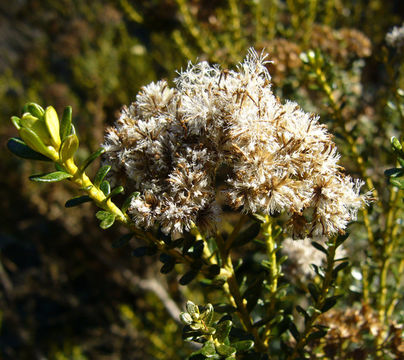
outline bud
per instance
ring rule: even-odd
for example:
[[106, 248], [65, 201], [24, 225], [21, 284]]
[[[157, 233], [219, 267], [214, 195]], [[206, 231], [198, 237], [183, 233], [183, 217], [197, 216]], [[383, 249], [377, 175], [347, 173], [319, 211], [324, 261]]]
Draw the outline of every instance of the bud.
[[24, 112], [21, 118], [13, 117], [11, 120], [19, 132], [20, 136], [27, 145], [34, 150], [54, 160], [58, 159], [58, 153], [61, 143], [59, 133], [59, 121], [55, 110], [49, 106], [45, 112], [39, 105], [33, 103], [29, 103], [24, 106]]

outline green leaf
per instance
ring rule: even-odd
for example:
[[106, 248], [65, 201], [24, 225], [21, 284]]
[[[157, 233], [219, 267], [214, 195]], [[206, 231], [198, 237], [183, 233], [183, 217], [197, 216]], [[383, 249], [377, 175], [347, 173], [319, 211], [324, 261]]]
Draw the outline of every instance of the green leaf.
[[74, 207], [82, 204], [88, 202], [92, 201], [92, 199], [87, 195], [83, 195], [85, 196], [80, 196], [73, 198], [69, 200], [65, 203], [65, 207], [68, 208]]
[[45, 112], [45, 111], [40, 105], [30, 102], [32, 103], [27, 103], [25, 106], [26, 111], [30, 113], [34, 116], [38, 118], [42, 118], [44, 116]]
[[203, 320], [206, 326], [210, 326], [212, 322], [213, 318], [214, 312], [213, 306], [209, 303], [210, 304], [207, 304], [200, 318]]
[[99, 148], [99, 149], [90, 155], [84, 162], [80, 168], [80, 173], [83, 173], [90, 164], [105, 152], [105, 148]]
[[96, 213], [96, 217], [101, 221], [99, 226], [103, 229], [106, 229], [112, 226], [115, 220], [116, 216], [113, 214], [109, 212], [105, 211], [99, 211]]
[[22, 128], [19, 130], [19, 134], [24, 142], [28, 146], [33, 150], [51, 158], [56, 155], [57, 156], [56, 152], [53, 153], [50, 149], [46, 147], [42, 140], [41, 140], [37, 134], [30, 129], [26, 128]]
[[404, 190], [404, 179], [390, 179], [390, 184], [394, 186], [399, 188], [400, 190]]
[[7, 144], [7, 148], [15, 155], [22, 158], [26, 159], [35, 160], [45, 161], [49, 161], [51, 160], [47, 157], [33, 150], [24, 143], [24, 141], [18, 138], [12, 138], [8, 140]]
[[133, 198], [136, 198], [141, 195], [140, 194], [139, 192], [134, 192], [128, 196], [125, 200], [123, 204], [121, 209], [124, 214], [128, 209], [130, 206], [131, 202]]
[[129, 243], [134, 234], [133, 233], [129, 233], [122, 236], [118, 239], [112, 243], [112, 247], [115, 248], [120, 248], [124, 246]]
[[64, 110], [60, 126], [60, 136], [62, 141], [68, 136], [71, 134], [71, 130], [72, 112], [72, 108], [71, 106], [67, 106]]
[[96, 174], [93, 182], [96, 187], [99, 187], [102, 182], [109, 171], [110, 171], [111, 167], [110, 165], [104, 165], [98, 170]]
[[338, 272], [342, 270], [350, 264], [348, 263], [350, 262], [346, 261], [341, 263], [333, 269], [332, 275], [335, 279], [337, 277], [338, 273]]
[[12, 115], [11, 120], [13, 124], [17, 129], [18, 130], [22, 129], [21, 128], [21, 120], [20, 118], [16, 116], [13, 116]]
[[329, 310], [333, 307], [334, 307], [339, 297], [340, 299], [341, 295], [335, 295], [337, 296], [333, 296], [326, 299], [323, 306], [322, 305], [321, 312], [323, 313]]
[[257, 222], [255, 222], [252, 224], [245, 230], [238, 235], [234, 241], [231, 247], [234, 248], [242, 246], [255, 239], [259, 233], [261, 228], [261, 224]]
[[206, 341], [204, 345], [200, 352], [201, 352], [201, 354], [209, 358], [210, 358], [215, 355], [216, 355], [216, 351], [215, 346], [213, 342], [214, 341]]
[[265, 216], [261, 214], [257, 213], [253, 213], [255, 214], [252, 214], [252, 217], [256, 220], [261, 223], [266, 223], [267, 220]]
[[204, 242], [203, 240], [199, 240], [194, 243], [194, 244], [190, 249], [188, 253], [192, 258], [197, 259], [201, 258], [203, 252], [204, 246]]
[[60, 134], [59, 121], [58, 116], [55, 109], [51, 106], [48, 106], [45, 111], [44, 117], [46, 126], [50, 135], [52, 143], [56, 149], [58, 149], [61, 143]]
[[305, 321], [306, 322], [310, 320], [310, 316], [309, 315], [301, 306], [297, 305], [296, 308], [297, 312], [301, 314], [304, 317]]
[[309, 343], [314, 340], [322, 338], [327, 334], [327, 330], [319, 330], [312, 333], [308, 336], [307, 341]]
[[56, 182], [64, 180], [73, 177], [72, 175], [65, 172], [59, 171], [51, 172], [53, 173], [34, 175], [29, 177], [30, 181], [41, 182]]
[[220, 274], [221, 269], [219, 265], [215, 264], [211, 265], [210, 265], [207, 270], [208, 272], [207, 276], [210, 278], [212, 278]]
[[235, 354], [236, 354], [236, 350], [234, 347], [223, 344], [222, 344], [218, 346], [216, 350], [222, 356], [231, 356]]
[[186, 305], [186, 309], [189, 314], [194, 318], [198, 318], [200, 313], [199, 311], [199, 307], [191, 301], [187, 301]]
[[176, 262], [174, 261], [170, 262], [168, 262], [164, 263], [160, 270], [160, 273], [164, 274], [168, 274], [169, 273], [173, 270], [174, 270]]
[[401, 155], [403, 154], [403, 147], [399, 140], [397, 138], [393, 136], [391, 139], [391, 144], [393, 151]]
[[393, 168], [386, 170], [384, 173], [386, 176], [394, 178], [399, 177], [400, 177], [404, 176], [404, 169], [402, 168]]
[[115, 188], [108, 194], [107, 199], [108, 199], [119, 194], [124, 192], [124, 188], [123, 186], [119, 186]]
[[63, 162], [67, 162], [66, 161], [74, 156], [79, 146], [79, 142], [78, 137], [74, 134], [67, 136], [63, 142], [60, 149], [60, 157], [62, 161]]
[[105, 180], [101, 183], [100, 188], [100, 190], [105, 194], [103, 195], [107, 196], [109, 195], [111, 190], [110, 183], [106, 180]]
[[311, 242], [312, 246], [316, 248], [318, 250], [322, 252], [327, 256], [328, 256], [328, 252], [327, 249], [325, 249], [322, 245], [317, 242], [313, 242], [315, 241]]
[[244, 341], [240, 341], [232, 343], [231, 346], [236, 349], [237, 353], [245, 352], [248, 351], [253, 348], [254, 344], [254, 341], [250, 340], [242, 340]]
[[219, 343], [224, 343], [227, 338], [228, 338], [232, 325], [232, 321], [230, 320], [226, 320], [221, 322], [216, 326], [216, 332], [215, 336]]
[[317, 286], [313, 283], [309, 283], [308, 285], [308, 289], [311, 295], [315, 302], [316, 301], [317, 301], [319, 296], [319, 292]]
[[288, 326], [288, 328], [292, 335], [295, 339], [297, 341], [299, 341], [300, 337], [300, 334], [296, 326], [293, 321], [289, 321]]
[[193, 320], [190, 314], [186, 312], [181, 312], [180, 315], [180, 319], [183, 324], [188, 325], [192, 324]]

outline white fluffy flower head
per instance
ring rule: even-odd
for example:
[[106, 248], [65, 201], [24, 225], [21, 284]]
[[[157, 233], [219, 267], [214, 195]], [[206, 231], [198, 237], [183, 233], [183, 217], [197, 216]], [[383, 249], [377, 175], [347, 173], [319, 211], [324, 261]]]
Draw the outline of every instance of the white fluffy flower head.
[[225, 172], [225, 182], [221, 187], [227, 205], [246, 213], [286, 213], [289, 217], [289, 227], [294, 236], [303, 237], [330, 235], [344, 232], [348, 222], [355, 219], [357, 212], [366, 199], [358, 194], [362, 183], [344, 175], [338, 163], [339, 157], [331, 137], [316, 115], [304, 112], [297, 104], [289, 101], [283, 104], [273, 94], [269, 75], [265, 66], [265, 58], [250, 50], [245, 60], [234, 70], [223, 70], [206, 62], [188, 66], [175, 81], [175, 88], [170, 88], [164, 80], [143, 87], [130, 107], [124, 107], [114, 127], [107, 130], [104, 146], [106, 150], [105, 162], [112, 165], [114, 179], [118, 182], [124, 180], [126, 186], [142, 194], [132, 202], [129, 212], [136, 224], [145, 228], [159, 225], [165, 233], [182, 233], [195, 224], [207, 231], [214, 230], [222, 204], [218, 204], [217, 174]]

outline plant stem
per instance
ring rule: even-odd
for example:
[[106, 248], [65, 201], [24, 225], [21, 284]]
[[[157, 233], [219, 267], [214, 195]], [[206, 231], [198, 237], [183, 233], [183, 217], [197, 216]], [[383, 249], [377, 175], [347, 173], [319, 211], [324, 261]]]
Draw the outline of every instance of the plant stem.
[[236, 277], [230, 254], [227, 250], [223, 239], [221, 235], [218, 233], [216, 239], [219, 251], [220, 256], [222, 261], [222, 265], [228, 274], [226, 286], [223, 287], [228, 296], [233, 306], [235, 306], [241, 322], [244, 328], [250, 333], [254, 336], [255, 343], [256, 349], [260, 352], [266, 352], [266, 347], [259, 335], [257, 330], [254, 326], [251, 318], [246, 306], [246, 301], [242, 297]]
[[311, 316], [309, 320], [305, 324], [305, 328], [298, 341], [295, 347], [293, 353], [286, 359], [289, 360], [295, 359], [299, 356], [299, 352], [306, 346], [308, 339], [309, 335], [313, 332], [313, 326], [318, 318], [322, 314], [321, 310], [325, 303], [331, 284], [333, 280], [333, 276], [334, 262], [336, 250], [336, 242], [337, 238], [334, 236], [332, 243], [328, 249], [327, 262], [327, 266], [323, 280], [321, 290], [319, 296], [315, 302], [314, 307], [316, 310]]
[[[274, 295], [276, 294], [278, 285], [279, 272], [276, 255], [276, 244], [275, 239], [273, 236], [273, 229], [272, 227], [273, 221], [272, 217], [266, 215], [266, 222], [262, 226], [263, 234], [265, 237], [265, 242], [267, 253], [268, 258], [270, 262], [270, 283], [269, 287], [270, 303], [268, 309], [268, 319], [272, 316], [275, 309], [275, 302]], [[269, 341], [271, 330], [269, 321], [266, 325], [263, 336], [265, 344], [268, 345]]]

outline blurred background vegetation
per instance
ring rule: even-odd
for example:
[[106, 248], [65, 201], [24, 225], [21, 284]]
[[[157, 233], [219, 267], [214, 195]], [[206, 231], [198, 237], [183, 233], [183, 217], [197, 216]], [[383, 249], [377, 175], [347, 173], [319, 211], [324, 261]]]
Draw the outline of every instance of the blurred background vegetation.
[[[66, 105], [72, 105], [74, 119], [82, 146], [80, 156], [85, 158], [101, 144], [105, 127], [113, 123], [122, 105], [132, 102], [141, 86], [161, 78], [174, 79], [176, 69], [184, 68], [188, 61], [206, 60], [232, 67], [244, 57], [248, 48], [265, 49], [273, 63], [269, 65], [276, 95], [297, 101], [305, 110], [319, 113], [336, 138], [344, 165], [353, 176], [362, 177], [346, 139], [351, 134], [365, 162], [363, 170], [370, 175], [383, 200], [385, 185], [383, 171], [394, 163], [389, 150], [389, 138], [393, 135], [400, 136], [403, 129], [403, 115], [394, 104], [396, 89], [404, 87], [402, 58], [388, 54], [384, 34], [404, 21], [404, 2], [400, 0], [217, 0], [100, 0], [88, 2], [79, 0], [2, 0], [0, 4], [0, 157], [1, 174], [0, 183], [0, 358], [8, 359], [184, 359], [192, 349], [181, 341], [181, 326], [178, 322], [178, 304], [184, 304], [188, 291], [179, 287], [174, 275], [160, 275], [156, 259], [130, 257], [131, 248], [113, 249], [110, 242], [122, 232], [119, 228], [103, 232], [99, 229], [91, 206], [86, 204], [83, 211], [64, 209], [64, 203], [72, 194], [72, 188], [58, 184], [45, 187], [28, 181], [28, 175], [40, 171], [43, 165], [20, 161], [5, 150], [6, 139], [16, 134], [8, 117], [19, 114], [24, 103], [30, 101], [54, 106], [60, 114]], [[318, 51], [324, 61], [320, 69], [334, 85], [332, 91], [340, 112], [337, 116], [322, 88], [299, 57], [300, 53], [312, 49]], [[352, 253], [362, 253], [365, 235], [359, 221]], [[358, 290], [352, 289], [346, 302], [358, 300]], [[195, 292], [192, 297], [204, 304], [204, 296]], [[362, 260], [359, 254], [349, 271]]]

